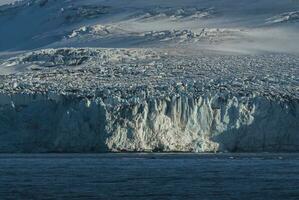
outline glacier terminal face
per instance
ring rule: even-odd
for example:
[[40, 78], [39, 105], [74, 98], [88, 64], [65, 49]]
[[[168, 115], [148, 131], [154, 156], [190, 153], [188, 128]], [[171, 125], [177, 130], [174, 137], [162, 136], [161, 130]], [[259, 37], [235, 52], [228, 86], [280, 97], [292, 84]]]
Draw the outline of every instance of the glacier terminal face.
[[[271, 152], [284, 151], [292, 152], [299, 150], [299, 125], [298, 110], [299, 106], [298, 85], [298, 56], [274, 54], [263, 56], [182, 56], [167, 54], [160, 56], [153, 50], [127, 50], [126, 53], [131, 59], [124, 60], [120, 63], [117, 59], [111, 59], [100, 66], [95, 67], [99, 62], [93, 62], [107, 54], [114, 58], [121, 53], [113, 49], [61, 49], [55, 50], [49, 49], [7, 60], [14, 65], [29, 63], [36, 65], [36, 69], [18, 74], [1, 75], [0, 91], [0, 152], [89, 152], [128, 151], [171, 152], [175, 151], [186, 152], [256, 152], [267, 151]], [[81, 59], [87, 54], [93, 54], [92, 59], [86, 59], [75, 66], [69, 64]], [[69, 55], [65, 61], [63, 56], [67, 51]], [[69, 67], [62, 67], [66, 61]]]

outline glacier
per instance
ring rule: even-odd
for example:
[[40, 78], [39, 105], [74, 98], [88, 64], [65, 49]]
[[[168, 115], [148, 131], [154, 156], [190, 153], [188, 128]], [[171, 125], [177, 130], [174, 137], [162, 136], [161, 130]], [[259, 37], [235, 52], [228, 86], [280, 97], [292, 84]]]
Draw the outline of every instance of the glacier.
[[198, 0], [167, 0], [163, 1], [101, 0], [18, 0], [0, 2], [0, 153], [81, 152], [292, 152], [299, 152], [299, 119], [298, 115], [299, 89], [299, 56], [298, 17], [299, 3], [295, 1], [263, 0], [257, 2], [226, 0], [220, 1]]
[[[299, 150], [298, 137], [299, 124], [298, 111], [299, 96], [298, 91], [298, 66], [299, 60], [298, 56], [283, 54], [243, 56], [224, 55], [220, 56], [180, 56], [169, 53], [158, 56], [159, 50], [139, 49], [124, 50], [108, 49], [49, 49], [23, 54], [5, 61], [11, 67], [25, 64], [29, 66], [36, 65], [36, 69], [17, 73], [2, 75], [0, 85], [0, 152], [120, 152], [124, 151], [135, 152], [277, 152], [285, 151], [294, 152]], [[85, 55], [94, 55], [90, 58], [78, 63]], [[122, 57], [126, 55], [127, 59], [114, 59]]]
[[[1, 94], [0, 99], [0, 139], [0, 152], [81, 152], [136, 151], [163, 152], [172, 151], [195, 152], [256, 152], [299, 151], [298, 121], [299, 103], [298, 99], [277, 100], [255, 95], [221, 94], [217, 93], [201, 96], [192, 96], [182, 93], [156, 98], [150, 97], [127, 99], [118, 98], [112, 99], [106, 99], [102, 96], [89, 99], [48, 93], [39, 95], [33, 94], [18, 94], [9, 96]], [[140, 93], [147, 93], [146, 89]]]

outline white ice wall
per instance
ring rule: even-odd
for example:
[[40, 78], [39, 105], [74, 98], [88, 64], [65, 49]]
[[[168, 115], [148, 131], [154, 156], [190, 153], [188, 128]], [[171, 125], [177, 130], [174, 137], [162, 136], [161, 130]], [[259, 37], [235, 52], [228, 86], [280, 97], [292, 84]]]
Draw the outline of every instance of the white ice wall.
[[91, 100], [83, 98], [62, 96], [50, 94], [40, 95], [31, 95], [27, 94], [7, 96], [3, 94], [0, 97], [0, 152], [93, 152], [116, 151], [183, 151], [200, 152], [223, 151], [299, 151], [299, 137], [298, 100], [280, 101], [270, 100], [265, 97], [259, 96], [242, 97], [237, 95], [220, 96], [216, 94], [199, 97], [186, 96], [182, 94], [175, 97], [147, 98], [131, 103], [125, 100], [113, 101], [99, 97]]

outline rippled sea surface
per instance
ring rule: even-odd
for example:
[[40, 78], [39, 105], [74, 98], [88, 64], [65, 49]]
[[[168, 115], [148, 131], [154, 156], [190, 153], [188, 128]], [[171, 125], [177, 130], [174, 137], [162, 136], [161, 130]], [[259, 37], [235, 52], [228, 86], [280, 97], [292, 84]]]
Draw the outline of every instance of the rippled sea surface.
[[1, 154], [0, 159], [0, 199], [299, 199], [299, 154], [94, 154], [90, 155], [82, 154]]

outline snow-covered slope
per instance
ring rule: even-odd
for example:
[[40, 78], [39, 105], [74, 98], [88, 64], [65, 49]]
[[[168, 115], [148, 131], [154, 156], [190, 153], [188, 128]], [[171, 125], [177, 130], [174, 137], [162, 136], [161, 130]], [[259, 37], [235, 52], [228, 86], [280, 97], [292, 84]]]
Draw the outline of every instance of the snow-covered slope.
[[265, 151], [299, 151], [299, 56], [298, 18], [299, 2], [295, 1], [262, 0], [258, 1], [238, 0], [150, 0], [25, 0], [0, 6], [0, 152], [95, 152], [118, 151], [180, 151], [203, 152], [228, 151], [258, 152]]
[[62, 0], [22, 0], [10, 5], [0, 6], [0, 50], [4, 51], [11, 50], [24, 50], [36, 48], [47, 47], [137, 47], [159, 46], [168, 47], [187, 45], [197, 49], [203, 49], [239, 52], [253, 52], [268, 51], [298, 53], [298, 49], [295, 44], [299, 43], [298, 35], [298, 17], [299, 3], [295, 1], [264, 0], [251, 2], [244, 0], [237, 1], [229, 0], [218, 1], [196, 0], [176, 1], [170, 0], [162, 1], [146, 1], [126, 0], [122, 1], [114, 0], [108, 1], [80, 0], [76, 1]]

